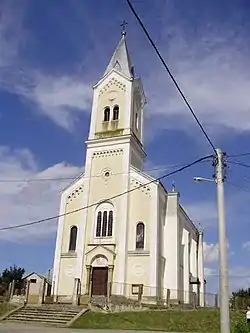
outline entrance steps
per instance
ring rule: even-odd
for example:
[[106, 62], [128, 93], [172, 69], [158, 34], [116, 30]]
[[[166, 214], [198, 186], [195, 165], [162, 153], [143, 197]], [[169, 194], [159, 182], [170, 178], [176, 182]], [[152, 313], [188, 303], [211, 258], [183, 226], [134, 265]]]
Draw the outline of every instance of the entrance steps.
[[81, 313], [82, 314], [86, 312], [87, 308], [69, 305], [46, 304], [39, 306], [34, 306], [28, 305], [22, 308], [11, 314], [4, 321], [10, 322], [14, 322], [38, 324], [57, 326], [64, 327], [68, 325], [73, 319]]

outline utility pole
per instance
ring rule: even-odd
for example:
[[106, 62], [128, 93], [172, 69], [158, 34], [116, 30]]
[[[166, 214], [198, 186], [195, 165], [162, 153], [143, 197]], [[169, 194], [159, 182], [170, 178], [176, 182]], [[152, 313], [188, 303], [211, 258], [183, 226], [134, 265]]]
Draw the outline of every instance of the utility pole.
[[216, 149], [217, 156], [215, 164], [216, 168], [216, 172], [215, 177], [217, 185], [218, 216], [218, 223], [219, 245], [219, 249], [220, 283], [220, 333], [230, 333], [230, 326], [229, 303], [228, 275], [227, 260], [227, 245], [226, 226], [225, 217], [224, 194], [224, 180], [225, 176], [224, 167], [225, 169], [224, 155], [220, 149]]

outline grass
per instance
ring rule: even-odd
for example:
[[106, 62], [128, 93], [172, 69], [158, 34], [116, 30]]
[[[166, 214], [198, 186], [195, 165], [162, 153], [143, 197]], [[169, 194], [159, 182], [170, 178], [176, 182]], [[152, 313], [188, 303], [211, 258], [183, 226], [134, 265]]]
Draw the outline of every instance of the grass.
[[15, 306], [6, 302], [2, 302], [4, 303], [0, 303], [0, 317], [6, 313], [14, 309], [15, 307]]
[[[215, 333], [219, 332], [219, 311], [215, 310], [180, 311], [173, 311], [170, 310], [166, 311], [154, 311], [132, 312], [108, 313], [108, 314], [96, 312], [88, 312], [78, 319], [73, 325], [74, 328], [103, 329], [145, 330], [185, 332], [206, 332]], [[235, 312], [231, 311], [231, 326], [234, 328], [238, 321], [244, 320], [244, 314], [239, 312]]]

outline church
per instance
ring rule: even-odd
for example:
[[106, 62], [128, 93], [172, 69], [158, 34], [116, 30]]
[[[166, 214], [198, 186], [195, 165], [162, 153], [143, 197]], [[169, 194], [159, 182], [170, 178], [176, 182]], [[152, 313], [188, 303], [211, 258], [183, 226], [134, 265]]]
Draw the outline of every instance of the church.
[[143, 166], [146, 155], [144, 148], [144, 111], [146, 100], [141, 79], [136, 77], [127, 46], [126, 34], [123, 30], [121, 38], [102, 76], [93, 87], [93, 97], [89, 133], [86, 143], [86, 153], [85, 172], [62, 191], [53, 269], [53, 289], [54, 301], [65, 303], [71, 302], [76, 294], [93, 296], [98, 295], [118, 295], [129, 298], [141, 291], [143, 297], [153, 300], [164, 300], [169, 289], [171, 300], [189, 303], [191, 294], [196, 294], [199, 298], [200, 305], [204, 304], [204, 289], [203, 234], [195, 226], [179, 203], [179, 193], [174, 190], [168, 192], [161, 183], [143, 171]]

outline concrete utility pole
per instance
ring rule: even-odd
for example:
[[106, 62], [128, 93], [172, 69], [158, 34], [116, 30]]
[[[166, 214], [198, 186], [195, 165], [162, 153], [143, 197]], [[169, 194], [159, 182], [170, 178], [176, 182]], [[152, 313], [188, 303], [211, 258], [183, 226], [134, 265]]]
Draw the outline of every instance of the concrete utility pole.
[[215, 165], [216, 167], [216, 174], [215, 174], [217, 186], [218, 215], [218, 222], [219, 244], [219, 255], [220, 277], [220, 333], [230, 333], [230, 326], [229, 303], [228, 275], [227, 260], [227, 243], [226, 228], [225, 217], [224, 194], [224, 175], [225, 177], [224, 169], [225, 165], [224, 160], [224, 155], [220, 149], [216, 149], [217, 156]]

